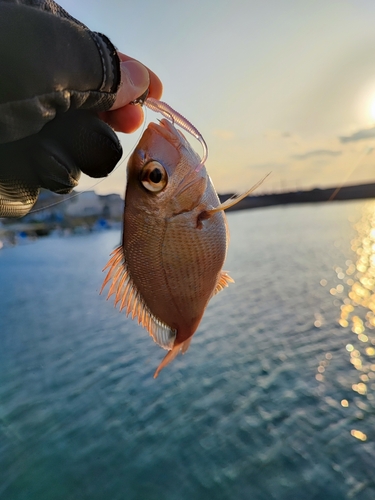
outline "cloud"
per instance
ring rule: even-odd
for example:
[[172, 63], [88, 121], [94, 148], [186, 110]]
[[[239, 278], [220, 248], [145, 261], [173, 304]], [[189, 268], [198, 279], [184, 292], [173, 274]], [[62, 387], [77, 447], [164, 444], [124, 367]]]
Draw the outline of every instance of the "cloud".
[[213, 131], [213, 135], [223, 140], [229, 140], [233, 138], [235, 133], [229, 130], [219, 129], [217, 129]]
[[332, 157], [341, 155], [343, 153], [340, 151], [331, 150], [323, 149], [315, 149], [317, 150], [312, 150], [305, 153], [293, 155], [292, 158], [298, 160], [302, 160], [319, 157], [330, 156]]
[[247, 167], [255, 170], [269, 170], [267, 171], [277, 170], [283, 168], [284, 168], [288, 165], [286, 163], [268, 162], [267, 163], [251, 164]]
[[281, 139], [287, 139], [292, 137], [292, 135], [290, 132], [278, 130], [270, 129], [264, 132], [263, 135], [266, 139], [271, 139], [271, 140], [283, 138]]
[[340, 137], [340, 142], [343, 143], [353, 142], [362, 140], [371, 139], [375, 138], [375, 127], [371, 127], [373, 128], [363, 129], [358, 131], [348, 136], [344, 136]]

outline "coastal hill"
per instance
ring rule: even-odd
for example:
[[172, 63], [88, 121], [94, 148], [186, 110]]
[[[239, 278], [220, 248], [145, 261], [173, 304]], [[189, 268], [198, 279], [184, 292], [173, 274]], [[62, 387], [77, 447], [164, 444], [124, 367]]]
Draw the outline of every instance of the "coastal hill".
[[[99, 195], [92, 191], [78, 193], [74, 192], [69, 195], [58, 195], [43, 189], [36, 204], [28, 215], [20, 219], [4, 219], [0, 220], [0, 226], [5, 226], [8, 231], [12, 225], [18, 228], [37, 223], [41, 224], [49, 230], [55, 227], [71, 228], [83, 224], [93, 226], [98, 220], [121, 221], [124, 208], [124, 200], [117, 194]], [[375, 183], [353, 185], [321, 189], [317, 188], [306, 191], [293, 191], [249, 196], [245, 198], [229, 210], [238, 210], [259, 208], [280, 205], [334, 201], [367, 199], [375, 198]], [[228, 193], [219, 195], [220, 201], [223, 202], [235, 195]]]
[[[300, 191], [284, 192], [271, 194], [255, 195], [249, 196], [245, 198], [229, 210], [236, 210], [251, 209], [279, 205], [335, 201], [354, 200], [375, 198], [375, 183], [367, 183], [369, 184], [353, 185], [321, 189], [317, 188], [307, 191]], [[235, 195], [231, 194], [227, 194], [219, 195], [220, 201], [223, 202]]]
[[[17, 244], [22, 239], [48, 235], [53, 231], [57, 231], [62, 234], [78, 234], [115, 227], [120, 229], [124, 205], [124, 201], [118, 194], [98, 195], [93, 191], [89, 191], [62, 196], [43, 190], [36, 204], [28, 215], [20, 219], [0, 219], [0, 249], [6, 246]], [[247, 196], [229, 210], [240, 210], [290, 204], [367, 199], [375, 198], [375, 183], [345, 186], [322, 189], [317, 188], [306, 191], [296, 191]], [[219, 195], [220, 201], [223, 202], [236, 195], [230, 194]]]

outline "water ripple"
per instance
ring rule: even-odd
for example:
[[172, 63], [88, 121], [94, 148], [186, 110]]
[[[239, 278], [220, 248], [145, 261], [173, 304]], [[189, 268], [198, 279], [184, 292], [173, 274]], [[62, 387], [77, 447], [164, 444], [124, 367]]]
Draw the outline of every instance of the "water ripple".
[[373, 384], [371, 344], [359, 335], [371, 336], [369, 309], [355, 301], [353, 312], [342, 308], [360, 275], [349, 274], [356, 263], [352, 248], [357, 233], [351, 222], [360, 219], [363, 203], [342, 203], [230, 213], [231, 245], [225, 267], [237, 282], [212, 300], [188, 353], [169, 366], [156, 381], [151, 376], [164, 354], [140, 327], [120, 313], [98, 293], [103, 277], [101, 271], [120, 236], [117, 231], [62, 239], [42, 239], [31, 245], [0, 251], [0, 334], [0, 471], [0, 498], [7, 500], [93, 499], [226, 499], [285, 500], [346, 499], [371, 500], [375, 498], [374, 467], [375, 452]]

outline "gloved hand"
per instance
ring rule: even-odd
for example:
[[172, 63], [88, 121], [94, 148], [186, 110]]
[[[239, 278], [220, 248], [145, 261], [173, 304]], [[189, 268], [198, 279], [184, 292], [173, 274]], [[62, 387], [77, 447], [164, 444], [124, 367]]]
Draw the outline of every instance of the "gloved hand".
[[94, 178], [106, 177], [113, 169], [122, 156], [122, 148], [115, 132], [92, 112], [81, 110], [73, 110], [62, 114], [45, 125], [39, 133], [14, 142], [0, 145], [0, 215], [6, 217], [16, 217], [25, 215], [32, 207], [37, 199], [41, 187], [60, 194], [67, 194], [77, 185], [82, 172]]
[[111, 172], [122, 156], [122, 148], [112, 127], [121, 132], [131, 132], [140, 126], [143, 116], [141, 107], [128, 105], [149, 87], [151, 96], [160, 97], [162, 88], [160, 80], [148, 69], [117, 51], [107, 37], [91, 31], [68, 14], [52, 0], [0, 0], [0, 65], [2, 69], [0, 81], [0, 217], [19, 217], [28, 213], [36, 201], [41, 187], [62, 194], [69, 193], [78, 183], [81, 171], [92, 177], [105, 177]]

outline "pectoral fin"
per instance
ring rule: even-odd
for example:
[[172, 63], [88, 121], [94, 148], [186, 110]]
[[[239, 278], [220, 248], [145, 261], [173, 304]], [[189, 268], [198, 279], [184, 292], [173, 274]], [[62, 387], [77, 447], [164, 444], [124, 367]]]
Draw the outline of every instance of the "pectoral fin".
[[230, 283], [234, 283], [234, 281], [229, 275], [226, 271], [221, 271], [221, 273], [217, 284], [212, 294], [212, 296], [216, 295], [218, 293], [226, 287], [228, 287]]
[[201, 219], [206, 219], [210, 217], [217, 212], [226, 210], [232, 207], [249, 195], [259, 187], [270, 174], [269, 173], [262, 179], [251, 188], [247, 191], [239, 195], [235, 195], [219, 205], [219, 206], [209, 210], [207, 210], [201, 215]]

